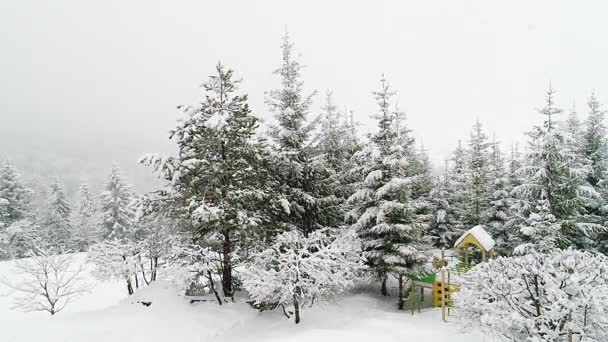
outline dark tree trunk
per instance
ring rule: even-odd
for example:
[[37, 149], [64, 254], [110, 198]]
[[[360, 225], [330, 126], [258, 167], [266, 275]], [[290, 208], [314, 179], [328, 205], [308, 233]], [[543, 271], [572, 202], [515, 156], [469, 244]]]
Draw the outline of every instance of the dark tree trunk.
[[300, 314], [299, 303], [295, 296], [294, 295], [294, 300], [293, 298], [294, 304], [294, 314], [295, 324], [298, 324], [300, 321]]
[[231, 244], [229, 232], [224, 232], [223, 250], [222, 285], [224, 296], [233, 299], [234, 295], [233, 283], [232, 276], [231, 248]]
[[131, 295], [134, 293], [131, 281], [130, 279], [127, 279], [127, 286], [128, 294]]
[[404, 298], [403, 283], [403, 277], [405, 277], [401, 274], [400, 273], [398, 278], [399, 286], [399, 292], [398, 309], [400, 310], [404, 310], [405, 302]]
[[382, 280], [381, 289], [381, 293], [383, 296], [387, 296], [388, 295], [387, 284], [387, 278], [385, 275]]
[[[130, 277], [128, 277], [126, 278], [128, 294], [131, 295], [134, 293], [133, 288]], [[126, 256], [124, 255], [122, 255], [123, 261], [126, 261]]]
[[157, 277], [157, 271], [158, 261], [158, 257], [154, 257], [151, 262], [153, 262], [152, 266], [151, 281], [155, 281]]
[[207, 276], [209, 283], [210, 288], [213, 293], [218, 301], [219, 305], [222, 305], [222, 301], [215, 287], [215, 284], [212, 276], [212, 272], [211, 271], [207, 271]]

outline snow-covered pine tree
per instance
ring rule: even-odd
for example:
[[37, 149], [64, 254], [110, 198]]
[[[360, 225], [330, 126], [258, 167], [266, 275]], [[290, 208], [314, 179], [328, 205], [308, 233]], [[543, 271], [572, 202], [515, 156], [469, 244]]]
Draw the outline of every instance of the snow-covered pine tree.
[[[540, 199], [532, 203], [529, 215], [525, 216], [519, 226], [518, 234], [509, 237], [514, 240], [509, 243], [515, 246], [512, 252], [517, 255], [527, 254], [533, 252], [548, 253], [556, 249], [560, 244], [560, 232], [562, 229], [562, 223], [551, 213], [549, 200], [544, 199]], [[500, 253], [507, 254], [506, 248]]]
[[608, 167], [608, 143], [606, 139], [607, 130], [605, 122], [605, 111], [593, 92], [587, 101], [588, 109], [588, 115], [585, 123], [583, 135], [583, 146], [584, 156], [590, 163], [591, 171], [588, 175], [587, 180], [592, 187], [597, 187], [601, 180], [606, 179]]
[[435, 182], [435, 186], [430, 194], [430, 200], [433, 210], [433, 215], [430, 227], [429, 234], [433, 239], [434, 246], [443, 249], [449, 249], [453, 248], [454, 243], [460, 234], [454, 230], [454, 223], [455, 219], [453, 210], [449, 202], [449, 191], [451, 187], [451, 180], [449, 174], [448, 161], [446, 158], [445, 163], [444, 170]]
[[[434, 186], [434, 180], [432, 166], [428, 153], [423, 144], [421, 144], [418, 150], [413, 152], [414, 166], [415, 166], [411, 172], [412, 175], [416, 175], [418, 178], [412, 190], [412, 197], [415, 199], [426, 199], [428, 200], [430, 193]], [[424, 207], [420, 209], [424, 211]]]
[[46, 248], [53, 249], [60, 251], [67, 250], [71, 247], [71, 234], [72, 230], [71, 223], [69, 219], [72, 210], [67, 198], [63, 185], [57, 178], [50, 186], [49, 191], [48, 204], [40, 225], [43, 231], [44, 244]]
[[[578, 116], [575, 104], [574, 103], [568, 112], [568, 116], [565, 123], [565, 141], [568, 148], [577, 154], [581, 158], [584, 158], [584, 135], [583, 126]], [[583, 160], [581, 159], [581, 163]]]
[[[506, 175], [507, 182], [506, 186], [508, 194], [507, 202], [508, 204], [507, 212], [509, 213], [507, 221], [504, 223], [502, 241], [501, 247], [498, 247], [497, 252], [501, 255], [511, 255], [516, 247], [520, 244], [520, 228], [525, 225], [525, 219], [530, 213], [532, 205], [530, 201], [524, 196], [513, 190], [523, 183], [523, 176], [520, 171], [526, 161], [522, 156], [517, 144], [512, 144], [511, 147], [507, 164]], [[501, 235], [496, 238], [501, 239]]]
[[21, 178], [21, 176], [14, 166], [10, 163], [7, 160], [0, 169], [0, 228], [5, 227], [18, 220], [25, 218], [29, 211], [29, 207], [32, 190], [25, 185]]
[[308, 124], [307, 119], [314, 92], [306, 97], [303, 93], [303, 82], [301, 78], [301, 66], [293, 54], [293, 44], [286, 32], [282, 44], [282, 64], [274, 73], [281, 77], [281, 87], [268, 93], [267, 103], [277, 122], [271, 129], [271, 136], [273, 140], [275, 175], [278, 183], [281, 200], [285, 205], [285, 209], [275, 220], [283, 230], [299, 230], [305, 235], [315, 230], [332, 224], [331, 219], [334, 215], [328, 215], [323, 198], [327, 199], [328, 194], [320, 187], [322, 180], [326, 179], [329, 173], [325, 166], [314, 163], [312, 159], [313, 148], [310, 144], [311, 134], [315, 126], [315, 120]]
[[4, 198], [0, 198], [0, 228], [4, 227], [4, 226], [8, 225], [9, 215], [10, 206], [10, 202]]
[[586, 202], [585, 206], [587, 210], [584, 221], [603, 225], [605, 230], [598, 235], [591, 238], [596, 242], [587, 241], [604, 254], [608, 254], [608, 232], [605, 231], [608, 220], [608, 142], [606, 135], [607, 131], [605, 120], [605, 112], [602, 105], [597, 98], [593, 91], [587, 101], [588, 111], [588, 116], [585, 122], [582, 134], [582, 154], [584, 159], [589, 165], [590, 171], [587, 177], [587, 182], [601, 195]]
[[511, 150], [509, 154], [507, 175], [508, 183], [508, 188], [512, 190], [517, 186], [521, 185], [522, 182], [521, 177], [518, 173], [522, 166], [522, 156], [517, 144], [511, 144]]
[[490, 205], [488, 212], [488, 224], [487, 222], [488, 231], [496, 242], [496, 249], [501, 254], [508, 249], [509, 233], [506, 224], [510, 217], [509, 209], [511, 204], [510, 200], [508, 179], [506, 175], [504, 157], [500, 147], [500, 143], [494, 138], [490, 144], [490, 150], [488, 174], [489, 183]]
[[186, 116], [171, 133], [171, 138], [177, 142], [178, 157], [161, 160], [155, 156], [143, 157], [141, 162], [154, 167], [168, 182], [168, 190], [159, 192], [172, 204], [172, 209], [180, 220], [188, 222], [196, 240], [220, 255], [220, 272], [224, 297], [232, 299], [235, 291], [233, 273], [238, 257], [237, 250], [245, 251], [252, 241], [260, 241], [268, 237], [269, 217], [272, 211], [281, 210], [280, 196], [274, 196], [271, 190], [269, 159], [264, 146], [254, 138], [259, 120], [252, 114], [247, 102], [247, 95], [237, 94], [239, 81], [234, 79], [233, 71], [218, 63], [215, 74], [204, 84], [205, 97], [200, 103], [180, 107]]
[[135, 198], [131, 185], [127, 183], [121, 174], [119, 166], [113, 163], [102, 192], [99, 197], [101, 221], [103, 228], [102, 236], [111, 239], [123, 239], [131, 237], [134, 232], [133, 228], [135, 217], [135, 211], [132, 205]]
[[346, 122], [342, 117], [344, 113], [340, 112], [335, 104], [332, 93], [327, 91], [320, 118], [320, 128], [314, 139], [315, 155], [312, 159], [312, 168], [320, 171], [319, 174], [325, 174], [324, 178], [319, 177], [317, 184], [319, 196], [319, 204], [323, 216], [322, 220], [324, 225], [336, 227], [344, 223], [345, 207], [344, 203], [350, 194], [344, 184], [344, 175], [349, 166], [348, 162], [354, 152], [348, 137], [348, 128], [345, 124]]
[[466, 152], [459, 139], [456, 149], [453, 151], [451, 159], [451, 166], [448, 173], [450, 181], [448, 184], [448, 201], [453, 212], [454, 216], [452, 227], [453, 235], [458, 236], [468, 229], [464, 222], [467, 206], [467, 186], [466, 169], [467, 165], [466, 156]]
[[[345, 155], [344, 165], [342, 166], [342, 170], [338, 176], [340, 184], [336, 192], [336, 196], [347, 199], [356, 191], [357, 184], [361, 178], [357, 171], [357, 167], [362, 160], [362, 153], [363, 145], [358, 136], [353, 112], [345, 109], [342, 116], [343, 120], [341, 123], [343, 138], [342, 142]], [[346, 213], [350, 209], [345, 202]]]
[[332, 92], [328, 90], [325, 95], [325, 101], [321, 108], [322, 112], [320, 118], [319, 131], [314, 139], [316, 144], [317, 154], [321, 156], [330, 169], [337, 172], [341, 171], [349, 156], [345, 143], [347, 136], [345, 121], [343, 117], [344, 113], [340, 112], [335, 103]]
[[[520, 201], [527, 201], [529, 205], [519, 205], [520, 214], [528, 221], [532, 215], [534, 223], [526, 222], [519, 229], [522, 246], [526, 246], [526, 250], [532, 250], [536, 248], [548, 249], [552, 246], [539, 246], [535, 240], [529, 237], [543, 235], [546, 240], [555, 242], [555, 247], [567, 247], [577, 244], [584, 244], [590, 235], [599, 228], [595, 225], [576, 221], [577, 217], [584, 211], [584, 199], [596, 197], [597, 193], [586, 183], [587, 169], [578, 160], [575, 154], [566, 148], [564, 134], [558, 129], [555, 116], [561, 114], [562, 110], [556, 107], [554, 101], [555, 91], [550, 87], [546, 94], [544, 108], [538, 110], [545, 118], [543, 125], [535, 126], [532, 131], [528, 133], [530, 144], [526, 162], [518, 172], [524, 182], [513, 190], [514, 194], [520, 197]], [[535, 232], [536, 227], [543, 227], [542, 233]], [[538, 224], [538, 215], [546, 222]]]
[[379, 112], [376, 116], [379, 130], [372, 136], [373, 148], [369, 162], [363, 168], [366, 176], [359, 189], [348, 200], [355, 206], [348, 215], [358, 219], [354, 225], [363, 241], [364, 254], [372, 271], [382, 282], [381, 294], [387, 295], [386, 280], [388, 275], [394, 275], [398, 278], [400, 287], [399, 300], [399, 308], [404, 309], [403, 286], [407, 277], [421, 273], [427, 260], [426, 250], [430, 247], [430, 238], [427, 234], [428, 224], [420, 221], [416, 213], [420, 205], [419, 201], [412, 198], [412, 190], [417, 180], [416, 175], [408, 174], [413, 160], [408, 159], [400, 135], [396, 129], [396, 114], [390, 110], [390, 100], [394, 93], [390, 88], [386, 80], [382, 77], [380, 90], [373, 93], [379, 107]]
[[6, 161], [0, 168], [0, 259], [24, 256], [27, 251], [23, 246], [29, 246], [29, 242], [35, 241], [32, 228], [32, 222], [27, 218], [30, 216], [31, 198], [33, 191], [23, 182], [19, 173], [13, 165]]
[[89, 246], [98, 241], [101, 237], [99, 226], [97, 209], [95, 205], [92, 193], [90, 192], [88, 184], [84, 183], [79, 186], [79, 201], [77, 209], [74, 214], [73, 221], [73, 227], [74, 229], [72, 237], [76, 249], [80, 251], [85, 251]]
[[484, 131], [481, 123], [478, 119], [472, 129], [468, 146], [467, 154], [467, 163], [465, 168], [466, 192], [466, 211], [464, 214], [464, 222], [469, 226], [473, 226], [486, 223], [488, 219], [489, 199], [491, 195], [489, 173], [490, 144], [487, 135]]

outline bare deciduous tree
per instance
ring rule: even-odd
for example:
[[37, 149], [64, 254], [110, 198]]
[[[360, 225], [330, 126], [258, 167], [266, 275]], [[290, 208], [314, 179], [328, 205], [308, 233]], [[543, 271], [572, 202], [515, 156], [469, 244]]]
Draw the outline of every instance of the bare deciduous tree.
[[83, 267], [74, 263], [71, 256], [61, 255], [50, 255], [39, 252], [25, 259], [15, 260], [15, 268], [14, 279], [0, 278], [0, 282], [7, 286], [15, 292], [12, 309], [20, 309], [24, 311], [46, 311], [52, 315], [63, 310], [67, 304], [88, 291], [90, 287], [82, 280]]

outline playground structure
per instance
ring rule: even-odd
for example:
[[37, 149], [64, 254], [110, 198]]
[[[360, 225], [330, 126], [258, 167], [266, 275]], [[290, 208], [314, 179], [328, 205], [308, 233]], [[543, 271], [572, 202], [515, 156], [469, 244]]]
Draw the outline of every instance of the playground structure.
[[459, 284], [452, 282], [452, 276], [464, 273], [480, 262], [485, 262], [489, 258], [494, 256], [494, 249], [495, 243], [493, 239], [481, 225], [477, 225], [466, 232], [454, 243], [454, 250], [441, 250], [439, 255], [433, 257], [432, 264], [434, 271], [419, 277], [413, 277], [410, 295], [410, 307], [413, 315], [416, 310], [420, 311], [424, 297], [424, 292], [425, 288], [432, 290], [433, 298], [433, 307], [442, 307], [442, 320], [446, 321], [446, 317], [450, 314], [450, 309], [454, 307], [452, 294], [460, 290]]

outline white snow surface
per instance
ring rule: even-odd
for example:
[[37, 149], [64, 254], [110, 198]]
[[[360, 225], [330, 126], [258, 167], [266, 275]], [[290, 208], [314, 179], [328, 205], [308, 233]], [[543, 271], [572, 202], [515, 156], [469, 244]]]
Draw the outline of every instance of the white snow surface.
[[460, 243], [470, 234], [487, 250], [485, 251], [490, 251], [495, 245], [495, 241], [490, 235], [483, 227], [482, 225], [477, 225], [466, 232], [455, 242], [454, 246], [456, 246]]
[[[395, 306], [396, 296], [383, 298], [366, 289], [304, 310], [301, 323], [296, 325], [278, 310], [260, 313], [250, 308], [245, 302], [245, 298], [237, 298], [236, 302], [220, 306], [211, 298], [206, 302], [190, 304], [169, 283], [160, 281], [148, 287], [140, 290], [130, 297], [126, 297], [126, 287], [120, 282], [98, 283], [90, 293], [78, 299], [55, 316], [40, 312], [26, 313], [10, 310], [11, 294], [0, 284], [0, 341], [7, 342], [56, 342], [115, 342], [226, 341], [275, 341], [288, 342], [311, 341], [350, 341], [378, 341], [489, 342], [493, 340], [478, 333], [466, 334], [460, 332], [456, 322], [442, 323], [438, 309], [426, 309], [412, 316], [409, 311], [398, 311]], [[0, 276], [10, 277], [12, 273], [12, 261], [0, 262]], [[85, 261], [85, 254], [76, 254], [80, 263]], [[139, 301], [152, 302], [149, 307], [142, 306]]]

